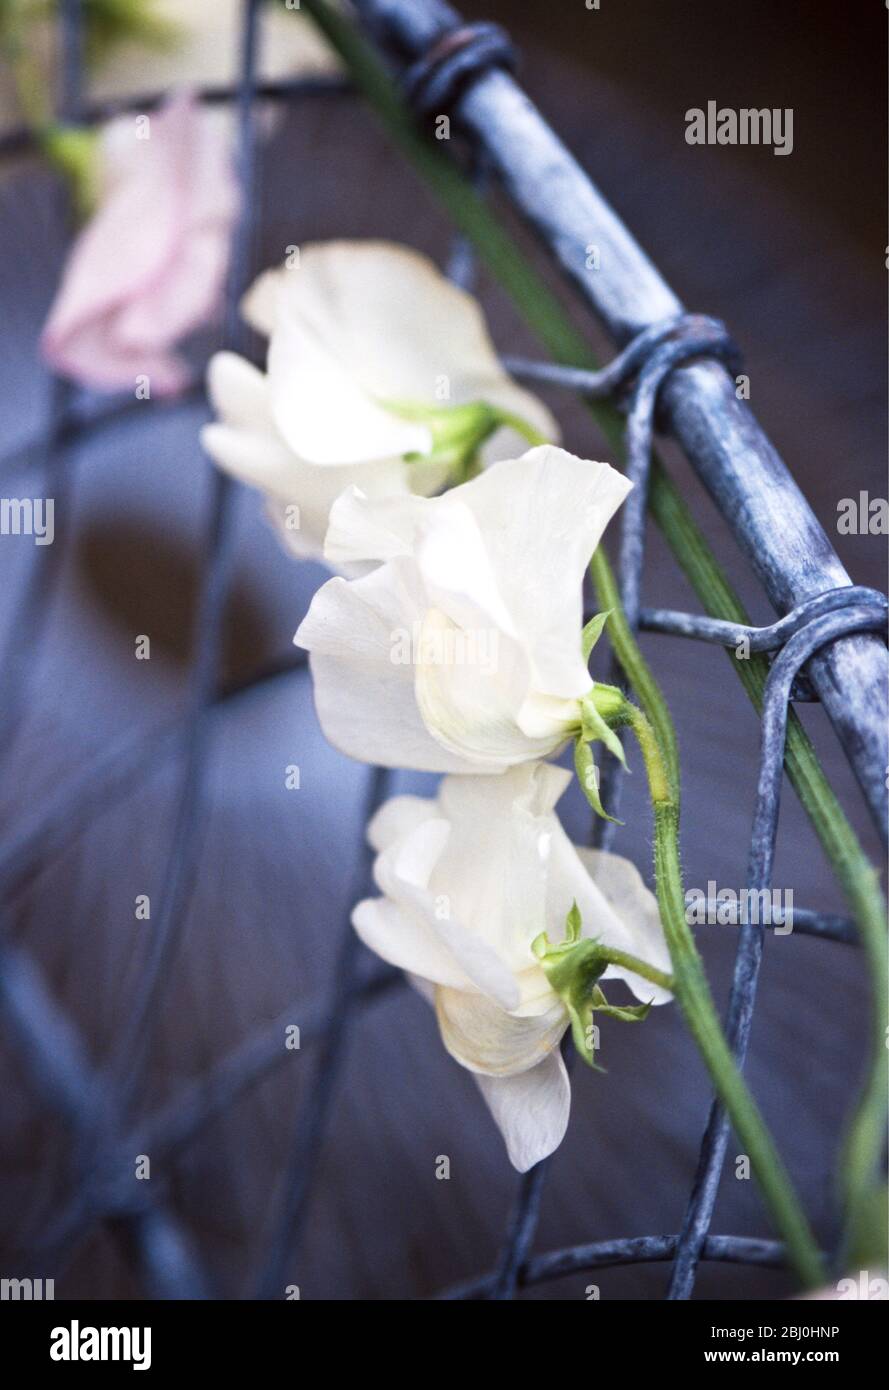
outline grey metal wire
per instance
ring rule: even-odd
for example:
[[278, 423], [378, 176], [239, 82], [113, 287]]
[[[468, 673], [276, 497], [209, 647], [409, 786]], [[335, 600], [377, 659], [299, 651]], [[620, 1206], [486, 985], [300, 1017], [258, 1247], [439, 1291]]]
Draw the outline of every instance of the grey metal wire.
[[[183, 933], [198, 859], [204, 816], [205, 774], [211, 727], [208, 715], [218, 680], [218, 666], [233, 562], [236, 488], [229, 475], [207, 463], [211, 499], [206, 540], [204, 578], [197, 611], [187, 752], [178, 807], [175, 816], [159, 917], [150, 939], [148, 956], [140, 980], [140, 987], [126, 1020], [122, 1042], [111, 1069], [118, 1084], [130, 1100], [144, 1078], [145, 1062], [158, 1009], [158, 998], [166, 983], [167, 970]], [[253, 108], [261, 0], [243, 0], [240, 48], [240, 78], [238, 86], [236, 174], [242, 207], [233, 238], [225, 307], [225, 340], [235, 350], [246, 335], [237, 306], [249, 283], [252, 219], [257, 193], [256, 133]]]
[[[700, 314], [682, 313], [642, 329], [610, 363], [598, 371], [568, 369], [567, 375], [546, 365], [542, 373], [538, 365], [523, 359], [511, 359], [511, 366], [517, 375], [563, 385], [570, 381], [572, 389], [593, 400], [619, 396], [629, 388], [626, 430], [626, 476], [633, 485], [621, 511], [617, 580], [627, 621], [633, 631], [639, 627], [648, 497], [656, 408], [659, 394], [675, 369], [699, 357], [715, 357], [735, 370], [740, 368], [740, 352], [721, 321]], [[615, 833], [623, 770], [619, 759], [611, 758], [602, 770], [600, 796], [612, 819], [597, 819], [592, 836], [597, 847], [608, 848]], [[616, 658], [612, 658], [609, 680], [620, 686], [624, 677]]]
[[[530, 224], [583, 303], [593, 310], [616, 348], [683, 311], [684, 306], [604, 196], [509, 73], [495, 67], [481, 68], [456, 97], [452, 115], [471, 146], [485, 154], [511, 204]], [[849, 577], [791, 474], [723, 366], [705, 355], [671, 373], [662, 393], [662, 418], [728, 523], [776, 611], [785, 612], [814, 593], [850, 583]], [[889, 818], [889, 795], [883, 770], [889, 763], [889, 723], [883, 715], [889, 660], [885, 644], [868, 635], [836, 641], [813, 658], [808, 672], [854, 771], [884, 846]], [[397, 69], [417, 60], [450, 31], [464, 27], [460, 15], [447, 0], [352, 0], [353, 7]], [[592, 242], [599, 250], [599, 269], [590, 275], [587, 250]]]
[[[365, 839], [353, 882], [325, 1006], [324, 1035], [316, 1073], [306, 1102], [299, 1108], [293, 1132], [290, 1157], [282, 1173], [281, 1198], [256, 1292], [258, 1298], [271, 1299], [283, 1297], [287, 1262], [295, 1260], [308, 1208], [311, 1184], [318, 1167], [325, 1125], [332, 1103], [335, 1084], [344, 1059], [350, 1020], [349, 1001], [355, 992], [362, 946], [350, 922], [353, 905], [367, 890], [372, 860], [371, 850]], [[391, 782], [391, 770], [375, 766], [369, 770], [363, 822], [365, 826], [386, 798]]]
[[[198, 833], [210, 710], [306, 663], [293, 653], [243, 681], [218, 689], [218, 653], [231, 553], [231, 485], [214, 470], [205, 580], [189, 711], [184, 717], [109, 751], [89, 775], [32, 818], [0, 860], [0, 903], [6, 908], [100, 807], [125, 794], [158, 753], [185, 753], [185, 768], [158, 943], [136, 1003], [117, 1067], [100, 1072], [91, 1067], [77, 1031], [50, 995], [37, 965], [0, 935], [0, 1014], [38, 1096], [69, 1125], [76, 1142], [72, 1198], [35, 1242], [61, 1264], [94, 1223], [103, 1220], [120, 1233], [150, 1297], [202, 1297], [213, 1291], [207, 1273], [169, 1207], [163, 1183], [137, 1196], [120, 1182], [119, 1155], [145, 1147], [167, 1164], [222, 1110], [287, 1056], [280, 1039], [289, 1011], [176, 1093], [147, 1119], [126, 1121], [123, 1108], [136, 1097], [151, 1043], [151, 1024], [185, 914], [199, 854]], [[770, 886], [788, 705], [806, 691], [797, 673], [817, 652], [852, 633], [885, 631], [887, 602], [876, 592], [853, 585], [819, 594], [764, 629], [642, 606], [645, 498], [657, 396], [676, 368], [704, 355], [736, 365], [738, 352], [719, 321], [683, 313], [644, 327], [604, 370], [596, 372], [519, 359], [504, 359], [515, 375], [594, 397], [620, 395], [628, 386], [628, 470], [637, 485], [624, 512], [619, 571], [623, 601], [633, 624], [646, 630], [775, 653], [763, 710], [761, 766], [749, 872], [751, 889]], [[784, 1262], [780, 1244], [708, 1233], [729, 1128], [714, 1102], [701, 1145], [697, 1172], [682, 1229], [677, 1235], [636, 1237], [531, 1254], [549, 1163], [524, 1174], [494, 1270], [440, 1297], [509, 1299], [522, 1287], [577, 1271], [621, 1264], [674, 1261], [669, 1297], [689, 1297], [700, 1259], [777, 1266]], [[278, 1214], [257, 1288], [259, 1297], [279, 1297], [301, 1231], [351, 1017], [356, 1009], [384, 998], [403, 976], [387, 968], [362, 977], [360, 949], [347, 921], [329, 995], [303, 1015], [302, 1038], [321, 1047], [313, 1085], [298, 1116]], [[258, 97], [293, 98], [348, 90], [340, 79], [262, 84], [254, 80], [259, 0], [244, 0], [241, 76], [234, 93], [239, 113], [239, 174], [245, 205], [235, 236], [226, 317], [226, 342], [237, 347], [241, 334], [236, 305], [250, 272], [249, 235], [255, 185], [254, 103]], [[486, 67], [511, 61], [505, 38], [494, 26], [468, 26], [437, 46], [409, 75], [408, 87], [426, 110], [451, 101]], [[749, 1040], [764, 931], [741, 924], [727, 1029], [742, 1065]], [[68, 118], [78, 114], [83, 32], [80, 0], [63, 0], [62, 21], [66, 36], [61, 109]], [[855, 940], [854, 926], [846, 920], [796, 908], [793, 930], [849, 944]], [[66, 397], [49, 428], [52, 449], [113, 417], [120, 403], [95, 418], [79, 418]], [[450, 263], [453, 279], [469, 285], [474, 263], [468, 244], [457, 238]], [[369, 777], [368, 812], [385, 796], [386, 774], [376, 768]], [[369, 865], [366, 849], [354, 884], [356, 898], [364, 889]], [[233, 93], [211, 88], [207, 100], [228, 100]], [[29, 577], [38, 599], [46, 576]], [[478, 158], [476, 174], [486, 180], [488, 160]]]
[[[753, 894], [769, 889], [776, 841], [789, 700], [793, 678], [801, 666], [821, 647], [853, 632], [886, 632], [886, 605], [883, 600], [866, 604], [852, 604], [833, 612], [821, 613], [795, 632], [775, 661], [767, 681], [762, 712], [761, 759], [750, 851], [748, 886]], [[690, 1297], [697, 1262], [710, 1225], [729, 1134], [729, 1121], [714, 1099], [700, 1152], [698, 1168], [677, 1250], [668, 1296], [674, 1300]], [[747, 921], [740, 928], [726, 1030], [737, 1064], [743, 1068], [749, 1043], [765, 935], [762, 924]]]
[[[65, 423], [72, 396], [71, 383], [55, 377], [50, 384], [49, 424], [40, 451], [41, 495], [60, 503], [59, 514], [63, 515], [73, 484], [73, 469], [65, 451]], [[61, 545], [34, 550], [29, 560], [17, 608], [22, 629], [31, 635], [26, 656], [31, 663], [38, 654], [44, 615], [51, 604], [61, 574]], [[60, 13], [60, 33], [62, 56], [59, 90], [55, 99], [59, 120], [74, 123], [79, 119], [82, 95], [83, 23], [82, 0], [64, 0]], [[4, 714], [0, 745], [0, 760], [9, 757], [24, 711], [27, 675], [25, 654], [14, 624], [0, 660], [0, 706]], [[59, 216], [66, 225], [71, 221], [71, 206], [66, 189], [58, 189], [55, 194]]]
[[[530, 1258], [518, 1271], [517, 1288], [524, 1288], [574, 1273], [634, 1264], [644, 1264], [669, 1261], [675, 1257], [679, 1235], [627, 1237], [625, 1238], [567, 1247]], [[719, 1235], [707, 1237], [701, 1253], [702, 1260], [781, 1269], [785, 1263], [784, 1247], [779, 1243], [760, 1239]], [[463, 1283], [437, 1296], [445, 1300], [490, 1298], [495, 1295], [497, 1272]]]
[[[168, 758], [187, 749], [189, 727], [187, 714], [174, 717], [149, 732], [126, 736], [96, 758], [88, 770], [71, 784], [62, 787], [56, 801], [32, 814], [22, 816], [23, 824], [9, 848], [0, 858], [0, 909], [9, 907], [57, 858], [102, 810], [133, 794], [141, 776], [147, 776]], [[227, 682], [216, 690], [209, 708], [219, 710], [282, 677], [308, 670], [306, 653], [293, 648], [245, 676]], [[0, 940], [6, 925], [0, 921]]]
[[499, 25], [484, 21], [464, 25], [448, 30], [404, 73], [402, 80], [408, 101], [419, 114], [427, 116], [450, 111], [461, 90], [482, 72], [494, 68], [513, 70], [518, 61], [515, 49], [508, 35]]

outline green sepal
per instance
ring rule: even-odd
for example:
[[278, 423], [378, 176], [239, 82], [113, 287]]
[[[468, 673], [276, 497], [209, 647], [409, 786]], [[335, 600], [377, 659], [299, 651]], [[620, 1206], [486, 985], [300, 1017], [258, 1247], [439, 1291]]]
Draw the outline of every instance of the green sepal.
[[605, 811], [599, 795], [597, 769], [589, 743], [585, 741], [582, 731], [575, 741], [575, 769], [578, 780], [589, 804], [600, 817], [618, 824], [624, 823], [610, 815]]
[[569, 1017], [575, 1047], [586, 1063], [595, 1069], [602, 1070], [594, 1060], [594, 1050], [589, 1046], [594, 1008], [593, 1000], [597, 982], [607, 967], [595, 942], [589, 938], [570, 945], [567, 951], [560, 951], [558, 945], [553, 956], [544, 958], [541, 963], [551, 986], [563, 1001]]
[[587, 663], [593, 649], [600, 637], [607, 621], [613, 611], [610, 609], [595, 615], [583, 628], [581, 636], [581, 648], [583, 660]]
[[598, 982], [609, 965], [599, 944], [595, 939], [580, 937], [582, 922], [576, 900], [566, 917], [564, 941], [552, 944], [545, 931], [537, 936], [532, 943], [532, 952], [540, 963], [554, 992], [561, 998], [569, 1017], [573, 1041], [577, 1052], [591, 1068], [598, 1071], [605, 1070], [594, 1061], [593, 1050], [589, 1045], [595, 1011], [625, 1022], [642, 1022], [651, 1007], [651, 1003], [634, 1006], [614, 1006], [609, 1004]]
[[446, 472], [449, 485], [457, 485], [477, 475], [481, 468], [479, 453], [483, 444], [500, 428], [509, 427], [524, 435], [531, 442], [536, 432], [524, 421], [483, 400], [456, 405], [429, 405], [422, 402], [387, 400], [382, 402], [383, 406], [404, 419], [425, 424], [432, 434], [432, 449], [427, 453], [414, 452], [405, 455], [405, 461], [440, 465]]
[[484, 402], [474, 402], [463, 405], [435, 408], [396, 406], [394, 411], [405, 418], [417, 420], [429, 426], [432, 437], [432, 447], [429, 453], [408, 453], [404, 461], [438, 464], [446, 470], [449, 481], [455, 485], [468, 480], [480, 472], [479, 449], [498, 428], [496, 412]]
[[623, 746], [614, 728], [608, 721], [608, 716], [617, 721], [625, 703], [624, 694], [614, 687], [597, 683], [589, 693], [581, 699], [581, 722], [582, 736], [586, 742], [601, 740], [608, 750], [625, 765], [625, 755]]
[[580, 940], [582, 920], [578, 905], [574, 900], [565, 920], [565, 937], [563, 941], [554, 944], [550, 942], [547, 931], [541, 932], [531, 943], [531, 951], [541, 963], [546, 962], [547, 973], [553, 968], [552, 964], [559, 956], [571, 951]]
[[[581, 940], [582, 918], [577, 902], [573, 900], [571, 908], [566, 916], [564, 940], [554, 946], [548, 948], [548, 953], [562, 953], [569, 950]], [[541, 937], [546, 938], [545, 931]], [[540, 937], [535, 939], [539, 941]]]
[[430, 406], [418, 400], [382, 400], [383, 407], [405, 420], [414, 420], [427, 426], [432, 436], [432, 449], [427, 453], [405, 453], [405, 463], [433, 463], [443, 468], [451, 487], [475, 477], [482, 470], [478, 452], [503, 423], [501, 411], [484, 400], [472, 400], [460, 406]]
[[620, 1006], [610, 1005], [600, 987], [596, 986], [593, 999], [593, 1008], [597, 1011], [624, 1022], [633, 1022], [644, 1021], [653, 1005], [649, 1002], [633, 1006]]

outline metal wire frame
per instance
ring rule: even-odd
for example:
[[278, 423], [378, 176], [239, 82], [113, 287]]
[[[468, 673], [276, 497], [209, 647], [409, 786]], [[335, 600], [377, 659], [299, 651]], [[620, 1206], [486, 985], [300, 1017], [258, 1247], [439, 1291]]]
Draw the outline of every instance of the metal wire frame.
[[[193, 668], [185, 766], [164, 879], [166, 886], [157, 925], [151, 935], [149, 956], [111, 1073], [126, 1096], [132, 1096], [145, 1076], [144, 1062], [158, 1010], [155, 1006], [184, 926], [189, 896], [198, 859], [210, 725], [207, 714], [218, 679], [219, 656], [234, 554], [235, 484], [223, 470], [211, 469], [209, 521], [205, 545], [205, 569], [195, 626], [196, 648]], [[251, 211], [258, 197], [255, 123], [253, 119], [259, 23], [260, 0], [245, 0], [242, 12], [239, 80], [236, 103], [237, 119], [236, 174], [243, 206], [232, 238], [231, 259], [225, 299], [224, 336], [235, 351], [246, 341], [246, 330], [239, 313], [239, 300], [249, 285], [251, 254]]]
[[[750, 850], [748, 885], [754, 894], [770, 888], [777, 830], [788, 710], [793, 679], [801, 666], [820, 648], [851, 632], [886, 632], [886, 601], [882, 600], [848, 605], [812, 618], [791, 636], [771, 668], [763, 702], [760, 768]], [[720, 1106], [714, 1100], [701, 1148], [699, 1165], [676, 1252], [668, 1298], [688, 1298], [693, 1287], [695, 1268], [709, 1230], [729, 1133], [729, 1122]], [[746, 922], [741, 925], [728, 1011], [727, 1033], [737, 1064], [743, 1068], [748, 1048], [764, 942], [762, 925]]]
[[[127, 1124], [151, 1044], [150, 1024], [182, 925], [199, 848], [196, 833], [212, 709], [306, 665], [293, 653], [234, 686], [217, 688], [219, 640], [231, 553], [230, 486], [213, 473], [206, 571], [191, 697], [184, 717], [110, 751], [97, 768], [28, 825], [0, 861], [0, 903], [7, 906], [98, 808], [123, 795], [160, 750], [186, 755], [177, 820], [158, 944], [144, 977], [119, 1065], [95, 1071], [76, 1030], [54, 1001], [36, 964], [0, 937], [0, 1011], [38, 1095], [68, 1124], [75, 1139], [72, 1200], [32, 1248], [59, 1267], [93, 1223], [104, 1221], [122, 1237], [150, 1296], [203, 1297], [213, 1294], [211, 1280], [156, 1183], [149, 1198], [121, 1181], [122, 1161], [141, 1149], [167, 1164], [215, 1116], [287, 1056], [280, 1035], [293, 1010], [236, 1048], [144, 1120]], [[750, 651], [777, 651], [763, 710], [762, 759], [751, 855], [750, 886], [768, 887], [775, 836], [788, 701], [815, 693], [794, 678], [815, 653], [852, 634], [885, 630], [886, 599], [852, 586], [815, 595], [766, 629], [745, 628], [694, 615], [644, 608], [640, 601], [645, 489], [656, 400], [681, 365], [704, 356], [735, 362], [735, 350], [720, 323], [673, 312], [640, 330], [610, 366], [597, 374], [543, 363], [509, 362], [516, 375], [552, 382], [585, 395], [608, 395], [633, 380], [627, 439], [637, 502], [624, 513], [620, 568], [623, 595], [632, 619], [640, 628], [734, 646], [746, 638]], [[689, 1297], [699, 1259], [780, 1266], [784, 1251], [774, 1242], [708, 1234], [727, 1136], [726, 1121], [714, 1104], [701, 1148], [698, 1169], [683, 1228], [677, 1235], [634, 1237], [530, 1255], [548, 1166], [542, 1163], [523, 1177], [497, 1265], [491, 1273], [441, 1296], [447, 1298], [509, 1298], [520, 1288], [571, 1272], [629, 1263], [673, 1261], [670, 1297]], [[297, 1244], [349, 1021], [356, 1008], [381, 999], [403, 978], [391, 969], [362, 974], [361, 953], [347, 921], [329, 995], [302, 1016], [301, 1039], [322, 1047], [315, 1080], [296, 1128], [279, 1215], [256, 1296], [279, 1297], [285, 1267]], [[263, 85], [254, 81], [259, 0], [245, 0], [240, 81], [234, 94], [239, 110], [239, 175], [248, 211], [256, 177], [252, 107], [257, 96], [295, 97], [344, 89], [344, 83], [304, 82]], [[742, 925], [729, 1012], [729, 1030], [739, 1062], [746, 1054], [764, 931]], [[506, 57], [503, 43], [487, 29], [481, 64], [472, 55], [472, 34], [458, 43], [434, 56], [435, 96], [450, 99], [489, 62]], [[82, 20], [80, 0], [63, 0], [64, 74], [61, 111], [71, 119], [79, 109]], [[226, 316], [228, 345], [239, 343], [236, 301], [250, 274], [247, 212], [236, 230]], [[856, 938], [850, 922], [796, 908], [793, 929], [848, 944]], [[48, 456], [51, 462], [72, 435], [103, 423], [70, 415], [66, 402], [49, 429]], [[469, 283], [473, 260], [459, 239], [450, 259], [453, 278]], [[388, 23], [404, 6], [368, 0], [358, 8]], [[385, 795], [385, 775], [376, 769], [369, 776], [368, 808]], [[452, 16], [448, 8], [421, 0], [415, 13]], [[355, 884], [355, 897], [365, 889], [366, 855]], [[494, 164], [490, 149], [478, 162], [480, 177]], [[431, 90], [414, 63], [413, 88]], [[38, 595], [46, 575], [27, 577]], [[224, 101], [230, 94], [214, 88], [207, 97]], [[43, 606], [30, 600], [36, 618]]]
[[[537, 233], [552, 258], [619, 348], [652, 326], [665, 324], [685, 308], [606, 200], [501, 63], [491, 63], [488, 36], [480, 34], [474, 65], [470, 60], [477, 26], [466, 24], [446, 0], [353, 0], [354, 8], [396, 66], [415, 84], [418, 62], [434, 69], [451, 62], [454, 82], [444, 91], [454, 123], [489, 164], [510, 200]], [[738, 399], [734, 379], [706, 355], [670, 373], [660, 397], [663, 419], [720, 509], [774, 606], [781, 613], [823, 590], [850, 584], [849, 577], [787, 468], [745, 402]], [[883, 770], [889, 763], [889, 729], [882, 713], [889, 666], [885, 645], [869, 636], [841, 639], [812, 658], [809, 673], [860, 784], [877, 829], [885, 844], [889, 801]], [[588, 247], [598, 248], [598, 270], [589, 273]]]
[[[648, 629], [736, 647], [745, 641], [749, 652], [779, 652], [768, 678], [763, 705], [761, 763], [751, 844], [748, 886], [752, 894], [769, 889], [776, 836], [788, 708], [799, 672], [818, 650], [852, 633], [886, 633], [889, 601], [875, 590], [851, 585], [813, 597], [770, 626], [757, 628], [692, 614], [643, 609], [640, 603], [647, 494], [657, 398], [672, 372], [695, 356], [714, 354], [735, 365], [738, 351], [719, 322], [684, 314], [644, 330], [603, 370], [592, 372], [508, 359], [516, 376], [559, 384], [595, 400], [621, 390], [631, 378], [634, 382], [627, 407], [626, 472], [635, 485], [622, 510], [617, 573], [623, 606], [630, 626], [639, 628], [644, 613]], [[698, 1164], [683, 1227], [669, 1253], [674, 1260], [667, 1297], [680, 1300], [691, 1296], [697, 1265], [705, 1250], [729, 1134], [729, 1121], [714, 1099], [699, 1153]], [[741, 924], [726, 1031], [737, 1063], [742, 1068], [746, 1058], [765, 934], [765, 923], [745, 921]], [[499, 1271], [484, 1287], [493, 1298], [511, 1298], [526, 1268], [545, 1176], [534, 1171], [522, 1183]], [[602, 800], [612, 813], [617, 805], [621, 765], [613, 758], [602, 778]], [[852, 941], [851, 923], [839, 922], [836, 930], [810, 915], [808, 924], [818, 934]], [[600, 819], [593, 830], [597, 845], [608, 845], [614, 824]], [[611, 679], [620, 679], [620, 669], [614, 665]]]

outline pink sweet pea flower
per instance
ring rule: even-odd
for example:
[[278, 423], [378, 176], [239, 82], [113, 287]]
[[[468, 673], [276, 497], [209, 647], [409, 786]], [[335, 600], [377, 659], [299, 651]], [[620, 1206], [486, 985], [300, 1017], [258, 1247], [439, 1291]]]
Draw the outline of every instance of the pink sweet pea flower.
[[229, 259], [231, 232], [238, 201], [226, 127], [213, 113], [202, 110], [194, 96], [182, 91], [149, 117], [117, 117], [103, 129], [98, 150], [98, 208], [74, 243], [41, 339], [43, 357], [55, 371], [93, 389], [131, 389], [139, 376], [147, 376], [152, 396], [174, 395], [188, 383], [187, 366], [172, 349], [178, 341], [213, 318], [218, 308]]

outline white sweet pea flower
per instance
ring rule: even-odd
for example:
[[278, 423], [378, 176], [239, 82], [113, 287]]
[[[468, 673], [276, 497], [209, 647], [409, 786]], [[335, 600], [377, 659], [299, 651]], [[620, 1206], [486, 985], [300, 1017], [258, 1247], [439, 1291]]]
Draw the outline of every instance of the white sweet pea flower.
[[424, 255], [384, 242], [338, 241], [295, 249], [291, 266], [262, 274], [243, 300], [243, 312], [249, 323], [269, 340], [266, 374], [231, 353], [219, 353], [210, 364], [208, 387], [219, 421], [203, 429], [203, 446], [224, 469], [266, 493], [272, 517], [289, 547], [300, 556], [321, 557], [331, 505], [344, 489], [357, 484], [368, 498], [425, 496], [493, 461], [514, 455], [518, 440], [557, 439], [558, 428], [544, 405], [509, 379], [498, 360], [478, 304], [471, 296], [449, 283]]
[[[576, 903], [583, 940], [627, 954], [659, 972], [669, 971], [669, 957], [655, 899], [632, 864], [619, 856], [572, 846], [553, 809], [571, 777], [566, 771], [541, 762], [516, 767], [500, 777], [445, 777], [434, 800], [403, 795], [386, 802], [370, 823], [368, 837], [377, 854], [373, 874], [383, 897], [363, 901], [354, 909], [353, 924], [364, 943], [384, 960], [408, 972], [421, 992], [433, 1002], [445, 1047], [458, 1062], [471, 1071], [503, 1135], [512, 1164], [522, 1172], [553, 1151], [563, 1139], [569, 1115], [570, 1085], [558, 1046], [569, 1023], [569, 1011], [535, 953], [534, 944], [545, 930], [551, 943], [564, 941], [566, 917]], [[621, 966], [610, 963], [598, 978], [621, 978], [642, 1003], [664, 1003], [671, 997], [667, 990]]]
[[269, 377], [244, 359], [232, 352], [219, 352], [210, 361], [207, 380], [210, 401], [221, 420], [203, 427], [200, 442], [216, 463], [243, 482], [265, 493], [267, 515], [286, 548], [300, 559], [321, 559], [331, 506], [346, 488], [359, 484], [368, 497], [410, 496], [411, 466], [400, 459], [381, 460], [369, 465], [318, 467], [298, 459], [275, 425]]
[[581, 700], [593, 686], [581, 648], [583, 577], [592, 553], [631, 484], [608, 464], [581, 460], [555, 447], [545, 446], [492, 466], [479, 476], [437, 498], [397, 497], [375, 503], [352, 487], [333, 506], [325, 555], [335, 563], [377, 560], [380, 566], [358, 580], [332, 579], [319, 590], [294, 640], [310, 651], [317, 711], [328, 740], [349, 756], [390, 766], [457, 773], [490, 773], [552, 754], [581, 728]]

